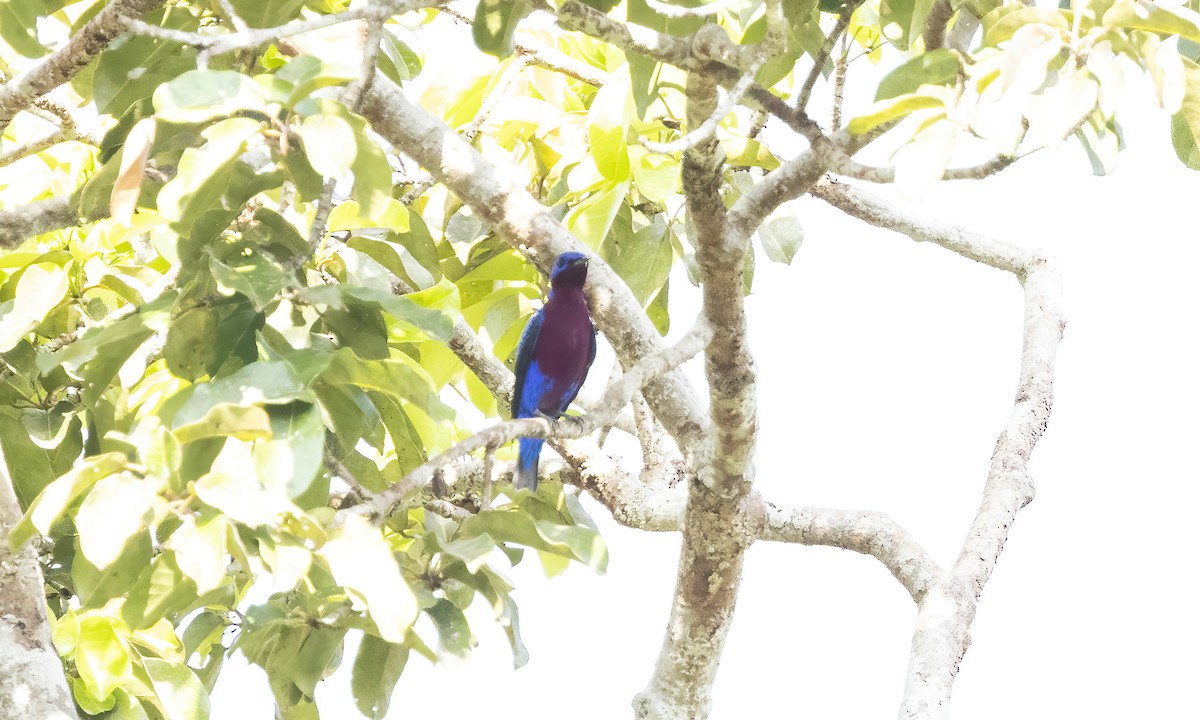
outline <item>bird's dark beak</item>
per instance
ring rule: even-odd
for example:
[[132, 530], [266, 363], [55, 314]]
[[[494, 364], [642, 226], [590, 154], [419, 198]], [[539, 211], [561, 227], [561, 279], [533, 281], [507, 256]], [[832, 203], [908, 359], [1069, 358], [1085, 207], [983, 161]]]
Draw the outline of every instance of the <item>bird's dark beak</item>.
[[577, 266], [588, 267], [588, 259], [585, 255], [585, 257], [580, 257], [573, 260], [570, 265], [574, 267]]

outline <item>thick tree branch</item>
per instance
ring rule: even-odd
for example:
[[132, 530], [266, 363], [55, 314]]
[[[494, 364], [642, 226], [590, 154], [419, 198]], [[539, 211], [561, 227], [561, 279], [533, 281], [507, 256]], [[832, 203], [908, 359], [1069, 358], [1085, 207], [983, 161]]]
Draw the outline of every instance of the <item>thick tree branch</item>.
[[0, 462], [0, 706], [10, 720], [77, 720], [74, 705], [57, 651], [52, 643], [46, 613], [45, 588], [33, 544], [27, 542], [16, 552], [10, 551], [7, 536], [22, 515], [5, 462]]
[[872, 511], [857, 511], [807, 507], [781, 507], [769, 502], [764, 502], [766, 517], [761, 540], [836, 547], [872, 556], [879, 560], [908, 591], [919, 604], [930, 589], [944, 581], [945, 573], [906, 531], [885, 514]]
[[17, 113], [29, 107], [36, 99], [68, 81], [105, 48], [110, 41], [123, 32], [123, 18], [140, 16], [162, 4], [163, 0], [113, 0], [84, 25], [61, 49], [53, 53], [25, 74], [0, 87], [0, 134], [4, 131]]
[[1045, 429], [1051, 412], [1054, 361], [1065, 324], [1059, 307], [1060, 279], [1056, 263], [1039, 253], [958, 227], [910, 217], [879, 199], [850, 186], [823, 181], [811, 193], [868, 223], [898, 231], [917, 241], [936, 243], [965, 257], [1014, 274], [1024, 284], [1025, 308], [1021, 369], [1013, 411], [995, 446], [981, 504], [950, 576], [935, 584], [919, 602], [917, 625], [913, 637], [901, 718], [945, 720], [953, 683], [970, 641], [969, 628], [974, 618], [978, 598], [994, 568], [1018, 511], [1033, 499], [1034, 485], [1026, 467], [1029, 456]]
[[[694, 227], [703, 299], [703, 314], [715, 334], [705, 353], [705, 368], [710, 390], [710, 430], [694, 475], [690, 477], [676, 589], [663, 645], [649, 684], [634, 700], [635, 716], [647, 720], [684, 720], [708, 717], [711, 689], [734, 613], [745, 550], [758, 536], [752, 521], [760, 516], [747, 510], [753, 476], [752, 458], [757, 431], [754, 365], [747, 345], [742, 283], [746, 243], [729, 229], [721, 193], [724, 158], [713, 135], [684, 153], [682, 177], [689, 216]], [[716, 82], [709, 76], [691, 72], [688, 79], [688, 120], [690, 127], [711, 116], [717, 105]]]
[[9, 249], [15, 248], [27, 239], [48, 232], [73, 226], [80, 223], [81, 219], [69, 200], [65, 198], [50, 198], [7, 210], [0, 211], [0, 248]]
[[[590, 255], [589, 275], [586, 290], [593, 316], [626, 368], [663, 349], [663, 341], [624, 282], [603, 261], [576, 239], [539, 203], [437, 118], [405, 97], [395, 86], [380, 77], [367, 95], [363, 111], [377, 133], [415, 159], [472, 208], [476, 215], [496, 229], [500, 235], [546, 270], [558, 254], [572, 249]], [[655, 413], [683, 449], [697, 446], [706, 423], [695, 392], [679, 370], [650, 381], [644, 392]]]

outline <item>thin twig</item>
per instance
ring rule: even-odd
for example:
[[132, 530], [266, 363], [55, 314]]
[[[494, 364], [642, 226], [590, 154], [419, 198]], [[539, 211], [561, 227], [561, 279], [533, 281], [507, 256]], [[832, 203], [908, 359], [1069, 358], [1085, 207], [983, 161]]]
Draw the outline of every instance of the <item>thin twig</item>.
[[864, 0], [852, 0], [842, 6], [838, 19], [830, 34], [826, 37], [818, 54], [814, 59], [814, 64], [801, 89], [796, 99], [795, 105], [796, 109], [806, 109], [816, 81], [822, 71], [836, 41], [847, 29], [853, 13]]

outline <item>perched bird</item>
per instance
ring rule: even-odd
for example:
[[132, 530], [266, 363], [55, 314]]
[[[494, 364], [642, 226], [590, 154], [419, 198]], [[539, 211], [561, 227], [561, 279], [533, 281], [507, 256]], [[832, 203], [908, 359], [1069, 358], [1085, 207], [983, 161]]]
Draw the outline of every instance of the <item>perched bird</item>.
[[[531, 317], [518, 343], [515, 367], [515, 381], [511, 406], [514, 419], [542, 416], [557, 419], [565, 412], [579, 391], [596, 354], [595, 331], [583, 291], [588, 265], [587, 256], [577, 252], [566, 252], [557, 257], [550, 274], [551, 289], [544, 306]], [[517, 488], [535, 489], [537, 484], [538, 460], [544, 441], [536, 438], [522, 438], [519, 442], [519, 461], [513, 484]]]

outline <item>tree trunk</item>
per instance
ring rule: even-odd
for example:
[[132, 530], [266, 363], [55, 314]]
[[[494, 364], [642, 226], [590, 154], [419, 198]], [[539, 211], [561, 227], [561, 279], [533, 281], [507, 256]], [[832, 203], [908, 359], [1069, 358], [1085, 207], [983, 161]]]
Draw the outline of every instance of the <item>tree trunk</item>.
[[7, 541], [9, 533], [22, 514], [14, 493], [11, 480], [4, 465], [0, 463], [0, 705], [7, 720], [78, 720], [64, 674], [62, 664], [51, 640], [44, 597], [44, 584], [34, 551], [29, 543], [15, 552], [10, 551]]

